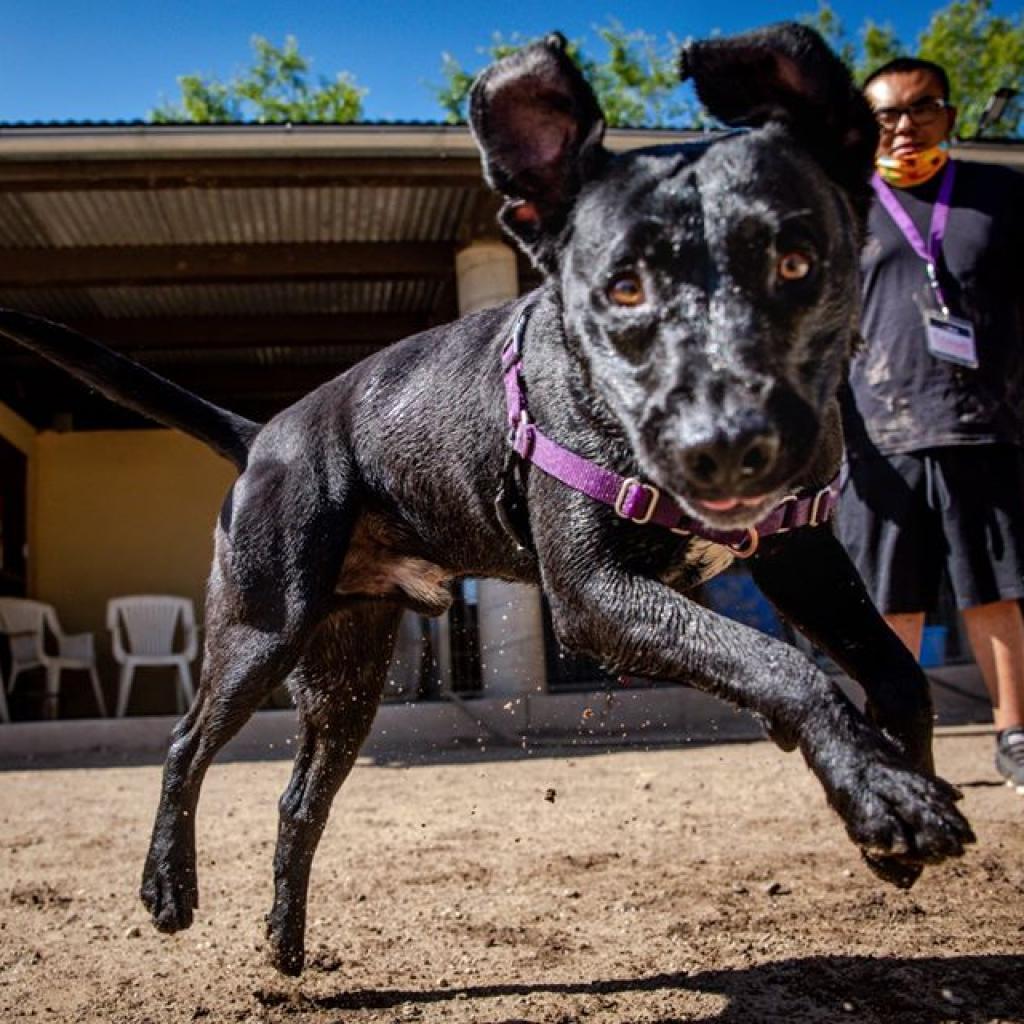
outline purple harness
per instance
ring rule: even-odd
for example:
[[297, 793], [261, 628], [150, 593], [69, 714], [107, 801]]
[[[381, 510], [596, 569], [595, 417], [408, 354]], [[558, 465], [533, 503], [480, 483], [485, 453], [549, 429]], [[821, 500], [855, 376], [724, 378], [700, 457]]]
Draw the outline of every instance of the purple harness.
[[654, 524], [683, 535], [692, 535], [729, 547], [737, 557], [748, 558], [757, 550], [761, 536], [782, 533], [799, 527], [820, 525], [830, 519], [838, 499], [838, 477], [819, 491], [789, 495], [752, 528], [718, 531], [684, 512], [675, 501], [657, 488], [634, 477], [622, 477], [562, 447], [542, 433], [530, 419], [523, 389], [522, 344], [527, 318], [522, 314], [501, 354], [511, 446], [516, 455], [569, 487], [613, 508], [620, 517], [640, 525]]

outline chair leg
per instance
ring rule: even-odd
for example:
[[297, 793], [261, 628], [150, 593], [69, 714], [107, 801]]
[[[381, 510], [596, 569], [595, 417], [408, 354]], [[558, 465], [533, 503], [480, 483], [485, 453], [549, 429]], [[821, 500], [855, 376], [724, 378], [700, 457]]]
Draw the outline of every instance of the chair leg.
[[60, 680], [61, 670], [59, 666], [54, 664], [48, 664], [46, 668], [46, 688], [43, 709], [43, 717], [47, 719], [56, 719], [58, 715]]
[[6, 722], [10, 722], [10, 714], [6, 698], [4, 681], [0, 677], [0, 721]]
[[107, 711], [102, 689], [96, 668], [91, 665], [88, 670], [90, 677], [94, 694], [101, 717], [107, 717]]
[[124, 717], [128, 701], [133, 680], [134, 667], [129, 665], [123, 665], [120, 672], [119, 681], [118, 697], [116, 715], [118, 717]]
[[184, 703], [180, 710], [184, 712], [191, 706], [194, 700], [194, 691], [189, 666], [183, 662], [179, 662], [176, 667], [178, 678], [178, 691], [183, 698]]

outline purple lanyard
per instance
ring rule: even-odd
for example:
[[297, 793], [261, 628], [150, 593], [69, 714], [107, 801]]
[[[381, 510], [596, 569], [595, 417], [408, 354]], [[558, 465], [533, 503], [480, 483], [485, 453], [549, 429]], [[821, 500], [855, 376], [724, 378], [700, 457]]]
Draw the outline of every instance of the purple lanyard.
[[897, 199], [893, 191], [876, 172], [871, 179], [872, 186], [879, 199], [916, 254], [925, 262], [928, 279], [944, 315], [949, 316], [949, 310], [936, 274], [950, 208], [949, 204], [955, 175], [955, 163], [949, 160], [944, 171], [929, 228], [927, 247], [909, 215]]

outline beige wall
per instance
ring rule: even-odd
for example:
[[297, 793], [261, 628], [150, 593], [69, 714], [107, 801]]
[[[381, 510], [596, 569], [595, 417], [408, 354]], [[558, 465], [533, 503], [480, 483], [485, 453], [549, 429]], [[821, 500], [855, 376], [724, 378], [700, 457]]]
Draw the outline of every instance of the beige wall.
[[[27, 456], [26, 488], [26, 537], [30, 552], [33, 548], [35, 536], [34, 527], [34, 495], [36, 480], [36, 441], [38, 434], [34, 427], [4, 404], [0, 402], [0, 436]], [[30, 561], [28, 568], [30, 588], [31, 580], [32, 566]]]
[[178, 433], [164, 430], [43, 433], [36, 435], [31, 503], [30, 576], [31, 595], [56, 606], [65, 629], [104, 632], [106, 599], [121, 594], [159, 592], [191, 596], [201, 616], [204, 589], [212, 552], [212, 527], [224, 496], [235, 475], [234, 468], [200, 444]]

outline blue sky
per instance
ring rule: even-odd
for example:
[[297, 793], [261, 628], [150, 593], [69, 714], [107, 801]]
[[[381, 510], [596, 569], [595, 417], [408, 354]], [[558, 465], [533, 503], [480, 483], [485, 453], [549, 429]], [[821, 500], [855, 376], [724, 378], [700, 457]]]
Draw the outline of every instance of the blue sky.
[[[777, 3], [734, 0], [724, 3], [695, 2], [535, 0], [495, 3], [488, 0], [420, 3], [372, 0], [361, 2], [277, 4], [256, 0], [243, 2], [171, 3], [153, 0], [3, 0], [0, 15], [0, 122], [44, 120], [108, 120], [141, 118], [163, 99], [177, 99], [176, 76], [192, 71], [227, 78], [250, 62], [249, 38], [257, 32], [280, 44], [288, 33], [297, 36], [302, 53], [314, 60], [313, 73], [329, 75], [348, 69], [368, 91], [364, 115], [371, 120], [440, 119], [439, 111], [427, 85], [440, 82], [441, 53], [448, 50], [470, 69], [484, 61], [479, 52], [495, 32], [532, 36], [557, 28], [601, 54], [592, 29], [615, 17], [628, 29], [641, 28], [663, 39], [670, 31], [680, 38], [732, 32], [814, 11], [818, 0]], [[911, 44], [941, 2], [834, 0], [833, 6], [852, 36], [868, 17], [893, 26], [905, 43]], [[994, 10], [1014, 15], [1021, 4], [996, 0]]]

